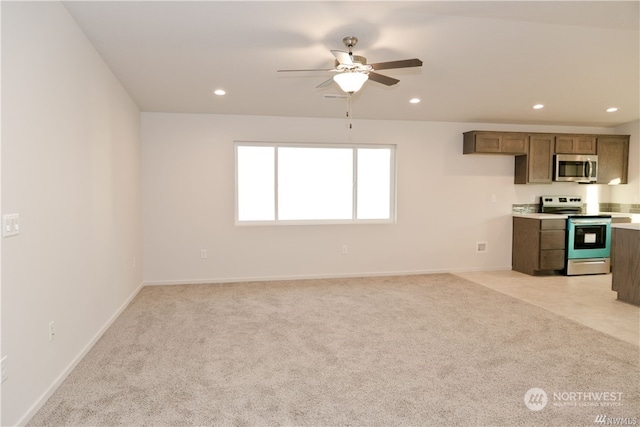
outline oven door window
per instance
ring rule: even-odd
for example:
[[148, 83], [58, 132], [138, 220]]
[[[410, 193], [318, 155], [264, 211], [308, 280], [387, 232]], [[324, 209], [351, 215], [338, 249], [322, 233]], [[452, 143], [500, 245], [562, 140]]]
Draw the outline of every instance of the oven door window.
[[607, 229], [606, 225], [576, 225], [575, 228], [574, 249], [601, 249], [606, 247], [607, 243]]

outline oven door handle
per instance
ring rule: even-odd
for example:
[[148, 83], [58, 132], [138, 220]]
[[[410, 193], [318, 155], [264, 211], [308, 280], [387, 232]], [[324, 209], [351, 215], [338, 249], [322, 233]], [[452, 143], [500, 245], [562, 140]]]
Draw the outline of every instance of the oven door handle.
[[610, 221], [606, 220], [602, 220], [594, 219], [591, 220], [587, 219], [580, 219], [570, 218], [571, 223], [575, 225], [609, 225]]

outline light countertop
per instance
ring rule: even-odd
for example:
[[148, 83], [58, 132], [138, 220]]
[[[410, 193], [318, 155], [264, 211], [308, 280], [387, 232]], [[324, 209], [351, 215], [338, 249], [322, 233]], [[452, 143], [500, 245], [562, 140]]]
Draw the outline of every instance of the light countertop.
[[[567, 219], [569, 215], [562, 214], [536, 213], [515, 213], [511, 216], [518, 217], [544, 220], [545, 219]], [[609, 215], [613, 218], [630, 218], [635, 214], [630, 213], [610, 212], [600, 212], [595, 215], [600, 214]]]
[[640, 231], [640, 223], [612, 223], [612, 228], [626, 229], [631, 230]]
[[568, 215], [562, 214], [537, 213], [515, 213], [511, 216], [516, 217], [535, 219], [567, 219]]

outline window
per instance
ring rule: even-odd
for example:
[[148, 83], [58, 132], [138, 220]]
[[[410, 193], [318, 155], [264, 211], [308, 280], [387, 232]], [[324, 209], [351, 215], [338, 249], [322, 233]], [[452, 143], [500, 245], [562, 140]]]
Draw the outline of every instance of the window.
[[395, 216], [395, 145], [301, 144], [275, 143], [239, 143], [235, 144], [236, 152], [236, 223], [343, 223], [366, 222], [394, 222]]

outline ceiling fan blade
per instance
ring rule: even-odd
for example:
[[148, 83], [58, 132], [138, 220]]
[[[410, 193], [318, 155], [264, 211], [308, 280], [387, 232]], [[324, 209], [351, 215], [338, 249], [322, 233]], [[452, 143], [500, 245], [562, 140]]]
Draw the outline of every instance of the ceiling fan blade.
[[277, 70], [277, 72], [308, 72], [327, 71], [334, 71], [334, 69], [283, 69], [281, 70]]
[[374, 70], [379, 70], [400, 68], [417, 67], [422, 66], [423, 62], [420, 59], [414, 58], [412, 59], [402, 60], [385, 62], [370, 64]]
[[353, 59], [351, 55], [349, 53], [341, 51], [335, 50], [331, 50], [332, 55], [333, 54], [340, 64], [347, 65], [353, 65]]
[[315, 87], [318, 88], [322, 88], [328, 86], [332, 83], [333, 83], [333, 78], [332, 78], [323, 82], [317, 86]]
[[373, 72], [369, 72], [368, 75], [370, 80], [372, 80], [385, 85], [389, 86], [397, 84], [400, 80]]

